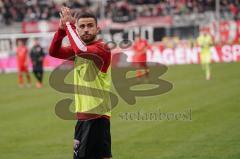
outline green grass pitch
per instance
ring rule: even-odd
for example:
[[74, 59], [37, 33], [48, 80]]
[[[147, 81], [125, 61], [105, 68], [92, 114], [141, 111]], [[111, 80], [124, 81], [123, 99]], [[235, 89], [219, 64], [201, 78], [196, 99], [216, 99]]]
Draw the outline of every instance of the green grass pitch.
[[[229, 64], [212, 64], [212, 80], [208, 81], [204, 80], [204, 74], [199, 65], [170, 66], [167, 72], [161, 78], [171, 82], [174, 86], [171, 91], [162, 95], [150, 97], [137, 98], [137, 103], [133, 106], [129, 106], [120, 98], [119, 104], [113, 111], [111, 122], [112, 144], [113, 159], [240, 159], [240, 153], [240, 63], [233, 63]], [[45, 85], [43, 89], [29, 88], [20, 89], [17, 85], [17, 74], [0, 74], [0, 159], [68, 159], [72, 158], [72, 140], [75, 122], [62, 120], [55, 115], [54, 109], [56, 102], [66, 97], [71, 97], [71, 95], [58, 92], [54, 90], [49, 86], [48, 82], [49, 72], [45, 77]], [[159, 110], [162, 112], [183, 112], [189, 109], [192, 110], [192, 121], [170, 120], [147, 121], [125, 120], [121, 118], [121, 114], [127, 112], [156, 112]]]

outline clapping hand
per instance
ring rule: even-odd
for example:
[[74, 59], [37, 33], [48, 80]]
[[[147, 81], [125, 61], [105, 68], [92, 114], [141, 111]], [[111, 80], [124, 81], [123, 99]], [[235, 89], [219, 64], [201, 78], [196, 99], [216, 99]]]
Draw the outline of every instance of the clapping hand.
[[61, 9], [60, 16], [60, 22], [59, 27], [62, 29], [64, 29], [64, 24], [65, 26], [66, 22], [71, 22], [69, 23], [75, 24], [76, 20], [76, 16], [73, 17], [71, 13], [71, 12], [70, 8], [66, 7], [62, 7]]

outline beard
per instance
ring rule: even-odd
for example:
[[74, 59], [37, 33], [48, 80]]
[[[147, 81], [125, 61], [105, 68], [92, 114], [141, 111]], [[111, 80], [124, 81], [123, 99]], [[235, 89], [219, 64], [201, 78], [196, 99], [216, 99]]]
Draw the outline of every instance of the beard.
[[86, 43], [90, 43], [90, 42], [94, 41], [94, 40], [96, 37], [96, 35], [90, 34], [85, 34], [81, 36], [81, 40]]

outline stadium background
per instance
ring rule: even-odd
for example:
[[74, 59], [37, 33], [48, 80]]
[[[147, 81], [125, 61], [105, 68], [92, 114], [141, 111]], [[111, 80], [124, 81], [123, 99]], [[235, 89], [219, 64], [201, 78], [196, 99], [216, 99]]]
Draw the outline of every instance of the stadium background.
[[[128, 55], [128, 63], [120, 57], [113, 61], [113, 66], [117, 68], [129, 66], [133, 53], [132, 48], [119, 49], [119, 44], [125, 39], [133, 41], [136, 34], [140, 33], [152, 46], [147, 55], [149, 62], [162, 63], [168, 65], [169, 69], [162, 78], [174, 84], [174, 89], [164, 95], [151, 97], [139, 98], [134, 106], [130, 106], [120, 99], [119, 106], [113, 111], [112, 127], [113, 141], [113, 152], [114, 158], [126, 159], [135, 158], [139, 159], [154, 158], [158, 159], [177, 158], [217, 158], [236, 159], [240, 158], [239, 129], [239, 73], [240, 47], [239, 43], [240, 27], [240, 5], [239, 0], [140, 0], [116, 1], [112, 0], [106, 1], [89, 0], [83, 1], [73, 0], [69, 1], [61, 0], [0, 0], [0, 47], [1, 95], [0, 158], [71, 158], [71, 145], [74, 122], [61, 120], [55, 114], [54, 109], [55, 103], [66, 95], [53, 90], [48, 83], [49, 72], [45, 74], [44, 88], [40, 89], [31, 88], [21, 89], [17, 87], [16, 62], [16, 39], [25, 39], [30, 50], [34, 38], [39, 38], [42, 45], [47, 53], [50, 42], [54, 32], [58, 28], [59, 10], [62, 5], [68, 6], [72, 9], [91, 10], [98, 16], [102, 31], [100, 36], [107, 41], [114, 41], [118, 47], [112, 50], [113, 54], [123, 52]], [[126, 112], [154, 112], [159, 109], [166, 112], [181, 112], [191, 108], [193, 120], [189, 122], [183, 121], [126, 121], [120, 118], [119, 114]], [[201, 30], [206, 30], [214, 37], [215, 45], [212, 49], [213, 77], [212, 81], [206, 81], [199, 65], [199, 49], [195, 41]], [[44, 62], [45, 70], [51, 70], [63, 62], [47, 56]], [[159, 66], [152, 66], [157, 70]], [[67, 38], [64, 43], [68, 43]]]

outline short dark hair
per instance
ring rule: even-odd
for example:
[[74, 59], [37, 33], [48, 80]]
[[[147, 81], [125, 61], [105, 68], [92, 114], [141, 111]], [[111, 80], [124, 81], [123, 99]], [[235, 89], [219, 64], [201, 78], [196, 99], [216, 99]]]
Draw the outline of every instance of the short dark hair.
[[82, 12], [83, 11], [78, 11], [74, 14], [77, 14], [76, 18], [77, 16], [77, 20], [79, 20], [81, 18], [93, 18], [95, 21], [97, 25], [97, 18], [94, 13], [88, 11]]

